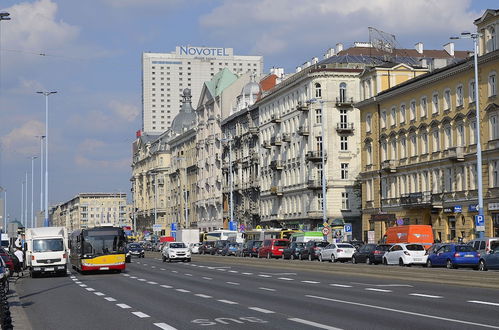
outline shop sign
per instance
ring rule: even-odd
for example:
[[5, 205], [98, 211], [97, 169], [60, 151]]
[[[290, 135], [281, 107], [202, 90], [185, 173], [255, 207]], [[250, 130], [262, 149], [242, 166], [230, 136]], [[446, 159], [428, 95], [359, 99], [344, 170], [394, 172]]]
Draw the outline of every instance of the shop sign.
[[490, 211], [495, 210], [499, 210], [499, 203], [489, 203], [488, 206], [488, 210]]
[[454, 209], [451, 207], [446, 207], [448, 208], [444, 208], [443, 211], [445, 213], [454, 213]]
[[472, 204], [468, 206], [468, 211], [471, 212], [478, 212], [478, 205], [476, 204]]
[[462, 213], [462, 207], [461, 205], [458, 205], [454, 206], [454, 213]]

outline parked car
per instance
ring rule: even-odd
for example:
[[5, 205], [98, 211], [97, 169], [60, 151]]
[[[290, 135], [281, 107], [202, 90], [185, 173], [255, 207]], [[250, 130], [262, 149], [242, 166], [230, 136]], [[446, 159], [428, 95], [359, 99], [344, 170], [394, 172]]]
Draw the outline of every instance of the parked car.
[[230, 242], [226, 240], [217, 240], [219, 241], [215, 241], [215, 246], [214, 244], [213, 253], [211, 254], [220, 255], [221, 255], [223, 248]]
[[357, 251], [366, 244], [362, 241], [358, 240], [351, 240], [346, 243], [348, 243], [352, 245], [356, 248]]
[[491, 246], [488, 254], [484, 254], [480, 256], [480, 258], [478, 268], [480, 271], [495, 270], [499, 270], [499, 244], [492, 244], [492, 246]]
[[9, 291], [9, 278], [12, 273], [11, 274], [8, 267], [5, 263], [1, 257], [0, 259], [0, 282], [2, 283], [5, 294], [7, 294]]
[[248, 240], [242, 245], [241, 256], [244, 257], [248, 256], [251, 257], [252, 255], [253, 247], [256, 241], [261, 243], [261, 241], [253, 240]]
[[130, 256], [134, 256], [140, 258], [144, 258], [144, 250], [139, 243], [129, 243], [127, 246], [127, 248], [130, 254]]
[[377, 244], [373, 251], [370, 252], [368, 258], [366, 259], [366, 263], [369, 264], [378, 264], [383, 263], [383, 257], [386, 252], [392, 247], [392, 244]]
[[203, 254], [204, 255], [208, 254], [213, 255], [214, 253], [214, 249], [215, 241], [206, 241], [202, 243], [199, 248], [199, 254]]
[[13, 259], [9, 252], [8, 252], [2, 248], [0, 248], [0, 256], [4, 263], [5, 263], [9, 270], [10, 274], [13, 274], [15, 270], [15, 267]]
[[262, 247], [263, 241], [259, 240], [255, 241], [254, 240], [250, 253], [250, 257], [255, 257], [257, 258], [259, 253], [259, 249]]
[[289, 245], [289, 240], [287, 239], [265, 239], [263, 242], [262, 246], [259, 248], [258, 252], [258, 256], [259, 258], [263, 258], [265, 257], [269, 259], [271, 258], [278, 257], [282, 257], [282, 253], [285, 248]]
[[181, 260], [189, 262], [191, 261], [191, 252], [185, 243], [181, 242], [168, 242], [163, 249], [162, 254], [162, 261], [165, 262], [167, 261], [170, 262], [173, 260]]
[[445, 266], [449, 269], [456, 268], [460, 266], [474, 267], [474, 268], [478, 269], [479, 259], [480, 261], [480, 255], [473, 246], [462, 244], [444, 244], [437, 250], [429, 254], [428, 254], [426, 263], [427, 267], [440, 266]]
[[288, 247], [283, 250], [283, 254], [282, 255], [283, 259], [289, 259], [293, 260], [296, 259], [300, 259], [301, 252], [305, 247], [306, 243], [304, 242], [291, 242], [291, 243]]
[[409, 244], [403, 243], [399, 243], [392, 246], [389, 251], [384, 254], [383, 259], [383, 264], [398, 264], [401, 266], [409, 266], [414, 264], [418, 264], [425, 265], [427, 260], [426, 250], [422, 244], [417, 244], [413, 243]]
[[237, 251], [239, 247], [239, 243], [231, 242], [225, 245], [221, 252], [221, 255], [226, 256], [232, 256], [230, 255], [236, 256]]
[[333, 262], [351, 260], [352, 256], [356, 250], [354, 246], [348, 243], [331, 243], [319, 251], [318, 260], [322, 262], [327, 261]]
[[300, 256], [300, 260], [308, 259], [310, 261], [317, 259], [319, 254], [322, 249], [329, 245], [329, 242], [325, 241], [308, 241], [305, 247], [301, 252]]
[[191, 249], [191, 253], [194, 254], [199, 254], [199, 249], [201, 245], [201, 243], [189, 243], [189, 248]]
[[476, 251], [482, 255], [488, 254], [490, 252], [491, 248], [492, 245], [497, 244], [499, 243], [499, 237], [487, 237], [483, 238], [479, 238], [471, 241], [468, 244], [474, 247]]
[[377, 245], [378, 244], [368, 244], [361, 246], [353, 255], [351, 261], [352, 259], [352, 263], [356, 264], [357, 263], [366, 263], [366, 261], [369, 257], [369, 256], [375, 249]]

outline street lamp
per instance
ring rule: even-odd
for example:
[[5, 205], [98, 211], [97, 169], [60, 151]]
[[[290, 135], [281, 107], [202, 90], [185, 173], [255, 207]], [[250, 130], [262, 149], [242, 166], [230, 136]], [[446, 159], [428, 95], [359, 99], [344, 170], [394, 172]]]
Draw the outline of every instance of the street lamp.
[[323, 110], [323, 104], [326, 102], [323, 100], [314, 98], [314, 99], [309, 100], [309, 103], [320, 103], [321, 119], [321, 133], [322, 137], [321, 144], [321, 148], [322, 170], [322, 202], [323, 224], [327, 223], [327, 213], [326, 192], [326, 187], [327, 183], [326, 178], [326, 172], [327, 174], [325, 163], [325, 132], [324, 123], [326, 119], [325, 114]]
[[[464, 32], [459, 36], [449, 38], [454, 40], [459, 39], [472, 39], [474, 47], [473, 49], [474, 53], [474, 84], [475, 94], [476, 116], [476, 154], [477, 172], [478, 194], [478, 217], [484, 222], [483, 205], [483, 196], [482, 173], [482, 154], [481, 145], [480, 122], [479, 99], [478, 76], [478, 54], [479, 48], [478, 43], [478, 39], [481, 34], [477, 33]], [[477, 226], [477, 232], [479, 238], [483, 238], [485, 229], [484, 226]]]
[[33, 161], [39, 157], [36, 156], [32, 156], [30, 157], [31, 161], [31, 228], [34, 228], [35, 221], [34, 220], [34, 165]]
[[[174, 160], [179, 161], [184, 161], [184, 171], [185, 175], [184, 188], [184, 207], [185, 219], [185, 223], [184, 228], [187, 229], [188, 227], [188, 201], [187, 181], [188, 177], [187, 176], [187, 169], [186, 158], [184, 157], [174, 157]], [[180, 171], [179, 173], [179, 178], [180, 176]]]
[[[0, 12], [0, 48], [1, 46], [1, 21], [8, 20], [12, 19], [8, 16], [10, 16], [10, 13], [4, 12]], [[1, 65], [1, 57], [0, 59], [0, 67]], [[1, 78], [0, 80], [0, 87], [1, 85]], [[1, 50], [0, 52], [0, 57], [1, 55]], [[1, 87], [0, 89], [1, 91]]]
[[48, 216], [48, 97], [49, 95], [57, 93], [57, 91], [38, 91], [35, 93], [41, 94], [45, 96], [45, 121], [46, 119], [45, 126], [45, 197], [45, 211], [44, 226], [48, 226], [49, 225]]
[[230, 137], [223, 136], [225, 137], [219, 140], [223, 143], [227, 143], [229, 147], [229, 176], [230, 202], [230, 213], [229, 230], [234, 230], [233, 225], [234, 227], [234, 216], [233, 195], [233, 182], [232, 163], [231, 158], [232, 150], [232, 146], [231, 142], [234, 140], [229, 136]]
[[43, 185], [44, 187], [43, 180], [43, 164], [44, 160], [43, 153], [43, 141], [45, 137], [45, 135], [41, 135], [36, 137], [40, 138], [40, 212], [44, 211], [43, 210]]

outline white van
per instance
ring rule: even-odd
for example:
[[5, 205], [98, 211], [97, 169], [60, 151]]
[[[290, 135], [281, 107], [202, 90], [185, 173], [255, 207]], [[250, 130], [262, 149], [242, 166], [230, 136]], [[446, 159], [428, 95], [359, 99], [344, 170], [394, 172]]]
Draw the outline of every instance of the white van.
[[27, 245], [26, 254], [26, 265], [30, 271], [30, 275], [34, 277], [39, 274], [48, 273], [54, 273], [64, 275], [67, 273], [68, 250], [68, 233], [65, 227], [42, 227], [38, 228], [30, 228], [26, 230], [25, 236]]
[[478, 238], [469, 242], [468, 244], [472, 246], [482, 255], [487, 254], [490, 252], [492, 245], [494, 245], [499, 244], [499, 237], [487, 237], [483, 238]]

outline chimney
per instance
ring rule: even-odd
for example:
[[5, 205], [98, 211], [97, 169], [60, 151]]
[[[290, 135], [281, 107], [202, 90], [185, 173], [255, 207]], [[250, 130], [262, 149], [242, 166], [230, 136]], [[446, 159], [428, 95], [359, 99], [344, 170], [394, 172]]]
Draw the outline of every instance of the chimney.
[[419, 54], [423, 54], [424, 48], [424, 46], [422, 42], [419, 42], [415, 44], [415, 48], [416, 50]]
[[445, 51], [451, 56], [454, 57], [454, 43], [452, 42], [450, 42], [448, 43], [443, 46]]
[[297, 66], [296, 69], [295, 73], [296, 72], [297, 73], [301, 71], [302, 70], [301, 66]]
[[334, 48], [329, 48], [326, 53], [325, 56], [325, 58], [330, 58], [328, 57], [334, 56], [335, 52]]
[[342, 51], [343, 49], [343, 44], [341, 43], [337, 43], [336, 46], [336, 53], [338, 53]]

